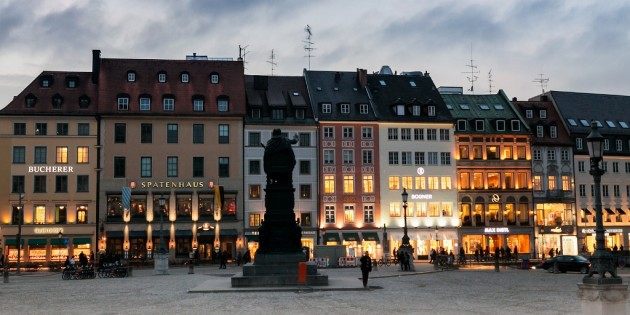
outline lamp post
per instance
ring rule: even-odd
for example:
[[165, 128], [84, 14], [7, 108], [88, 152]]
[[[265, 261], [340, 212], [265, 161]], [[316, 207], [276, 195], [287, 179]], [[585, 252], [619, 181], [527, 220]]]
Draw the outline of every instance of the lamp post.
[[24, 196], [23, 192], [20, 192], [19, 195], [18, 212], [19, 216], [18, 221], [18, 231], [16, 239], [17, 239], [17, 266], [16, 273], [20, 275], [21, 259], [21, 230], [23, 221], [23, 217], [22, 200]]
[[[404, 220], [403, 232], [402, 243], [398, 250], [399, 251], [403, 251], [406, 255], [406, 257], [410, 260], [407, 271], [414, 271], [415, 269], [413, 263], [413, 249], [409, 241], [408, 231], [407, 224], [407, 218], [406, 214], [408, 205], [407, 206], [408, 197], [408, 193], [406, 192], [406, 188], [403, 188], [402, 197], [403, 206]], [[404, 271], [406, 269], [401, 265]]]
[[[588, 274], [583, 280], [584, 283], [599, 284], [622, 284], [622, 279], [617, 276], [615, 258], [605, 247], [605, 230], [603, 226], [601, 191], [601, 177], [607, 172], [599, 166], [603, 159], [603, 144], [604, 140], [603, 136], [599, 133], [597, 123], [592, 120], [590, 133], [586, 138], [590, 159], [590, 169], [589, 173], [593, 176], [594, 182], [594, 206], [596, 214], [596, 226], [595, 230], [596, 236], [596, 249], [594, 254], [590, 259], [592, 266]], [[606, 272], [610, 273], [611, 278], [604, 277]], [[594, 273], [598, 274], [597, 278], [592, 277]]]
[[161, 194], [159, 201], [160, 209], [160, 242], [159, 246], [158, 253], [163, 254], [165, 253], [164, 243], [163, 230], [163, 215], [165, 207], [165, 200]]
[[61, 240], [63, 233], [62, 235], [61, 229], [58, 234], [58, 243], [59, 247], [58, 252], [58, 260], [61, 261], [60, 253], [61, 247]]

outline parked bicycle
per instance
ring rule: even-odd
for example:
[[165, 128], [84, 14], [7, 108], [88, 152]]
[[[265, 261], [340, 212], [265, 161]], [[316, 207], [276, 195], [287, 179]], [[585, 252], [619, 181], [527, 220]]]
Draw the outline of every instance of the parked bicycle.
[[385, 266], [383, 265], [389, 266], [393, 263], [395, 265], [399, 264], [398, 263], [398, 260], [395, 258], [392, 259], [388, 257], [382, 257], [382, 258], [377, 261], [379, 262], [377, 262], [379, 266]]
[[62, 280], [67, 280], [74, 279], [72, 280], [89, 279], [95, 279], [96, 275], [92, 266], [75, 266], [69, 265], [63, 270], [62, 275]]
[[124, 266], [123, 266], [118, 262], [114, 262], [116, 263], [104, 263], [101, 268], [100, 266], [99, 268], [97, 273], [98, 273], [99, 278], [112, 278], [127, 277], [128, 275], [128, 268]]

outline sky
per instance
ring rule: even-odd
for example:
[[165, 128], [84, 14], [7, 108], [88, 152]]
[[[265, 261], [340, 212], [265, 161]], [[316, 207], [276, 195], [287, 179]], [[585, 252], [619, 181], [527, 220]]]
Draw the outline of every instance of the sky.
[[[614, 0], [603, 1], [591, 0], [570, 1], [548, 0], [360, 0], [278, 0], [274, 1], [254, 0], [205, 1], [183, 0], [112, 0], [102, 1], [80, 0], [0, 0], [0, 108], [4, 107], [43, 71], [91, 71], [91, 50], [100, 49], [102, 58], [182, 59], [193, 53], [219, 58], [238, 58], [239, 46], [245, 47], [245, 73], [255, 75], [301, 75], [304, 68], [316, 70], [355, 71], [358, 67], [372, 73], [387, 65], [396, 72], [411, 71], [429, 72], [436, 86], [460, 86], [468, 93], [485, 94], [502, 89], [509, 98], [527, 99], [549, 90], [626, 95], [630, 95], [630, 2]], [[311, 58], [306, 58], [307, 24], [311, 31]]]

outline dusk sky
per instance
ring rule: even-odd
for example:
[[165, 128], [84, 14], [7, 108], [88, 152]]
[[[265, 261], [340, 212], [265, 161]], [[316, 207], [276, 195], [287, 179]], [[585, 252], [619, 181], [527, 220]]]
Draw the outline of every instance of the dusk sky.
[[502, 88], [509, 98], [527, 99], [541, 93], [541, 86], [535, 79], [549, 79], [544, 90], [551, 90], [630, 95], [630, 1], [485, 0], [395, 1], [302, 1], [292, 0], [270, 1], [238, 0], [225, 1], [111, 0], [103, 1], [69, 0], [40, 1], [28, 0], [0, 0], [0, 109], [43, 71], [91, 71], [91, 50], [100, 49], [104, 58], [181, 59], [193, 53], [215, 57], [238, 58], [239, 45], [246, 46], [246, 74], [272, 75], [271, 50], [275, 55], [273, 75], [300, 75], [310, 62], [304, 49], [306, 38], [305, 26], [311, 27], [313, 47], [310, 70], [355, 71], [358, 67], [373, 72], [388, 64], [394, 71], [428, 71], [437, 86], [460, 86], [470, 90], [471, 51], [476, 68], [475, 95], [490, 92], [489, 70], [492, 74], [492, 94]]

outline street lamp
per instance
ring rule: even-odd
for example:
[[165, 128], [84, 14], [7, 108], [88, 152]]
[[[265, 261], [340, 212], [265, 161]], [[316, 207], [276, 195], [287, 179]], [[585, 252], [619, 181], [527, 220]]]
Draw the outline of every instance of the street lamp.
[[[402, 197], [404, 217], [404, 223], [403, 232], [402, 243], [398, 250], [404, 252], [406, 257], [410, 260], [408, 266], [409, 267], [408, 271], [416, 271], [413, 263], [413, 249], [409, 241], [408, 231], [407, 224], [407, 215], [406, 215], [408, 204], [407, 206], [408, 197], [408, 193], [406, 192], [406, 188], [403, 188]], [[401, 268], [404, 270], [406, 268]]]
[[61, 247], [61, 240], [63, 233], [62, 235], [61, 229], [58, 234], [58, 243], [59, 247], [58, 252], [58, 260], [61, 261], [60, 253]]
[[23, 217], [22, 200], [24, 196], [25, 195], [21, 192], [19, 193], [18, 214], [19, 214], [18, 223], [17, 244], [17, 269], [15, 273], [20, 274], [21, 256], [21, 230], [23, 221]]
[[163, 254], [165, 253], [164, 243], [163, 230], [163, 215], [165, 207], [165, 200], [162, 194], [159, 199], [160, 213], [160, 242], [159, 246], [158, 253]]
[[[593, 177], [594, 181], [594, 206], [596, 214], [596, 226], [595, 230], [596, 236], [596, 249], [594, 254], [590, 259], [592, 266], [588, 275], [584, 277], [583, 282], [594, 284], [622, 284], [622, 279], [617, 276], [615, 258], [605, 247], [605, 240], [602, 213], [601, 188], [601, 177], [606, 171], [600, 167], [603, 157], [603, 147], [604, 137], [599, 133], [597, 123], [592, 120], [590, 133], [586, 138], [590, 159], [590, 173]], [[605, 278], [606, 271], [611, 274], [612, 278]], [[592, 278], [594, 273], [599, 274], [598, 278]]]

